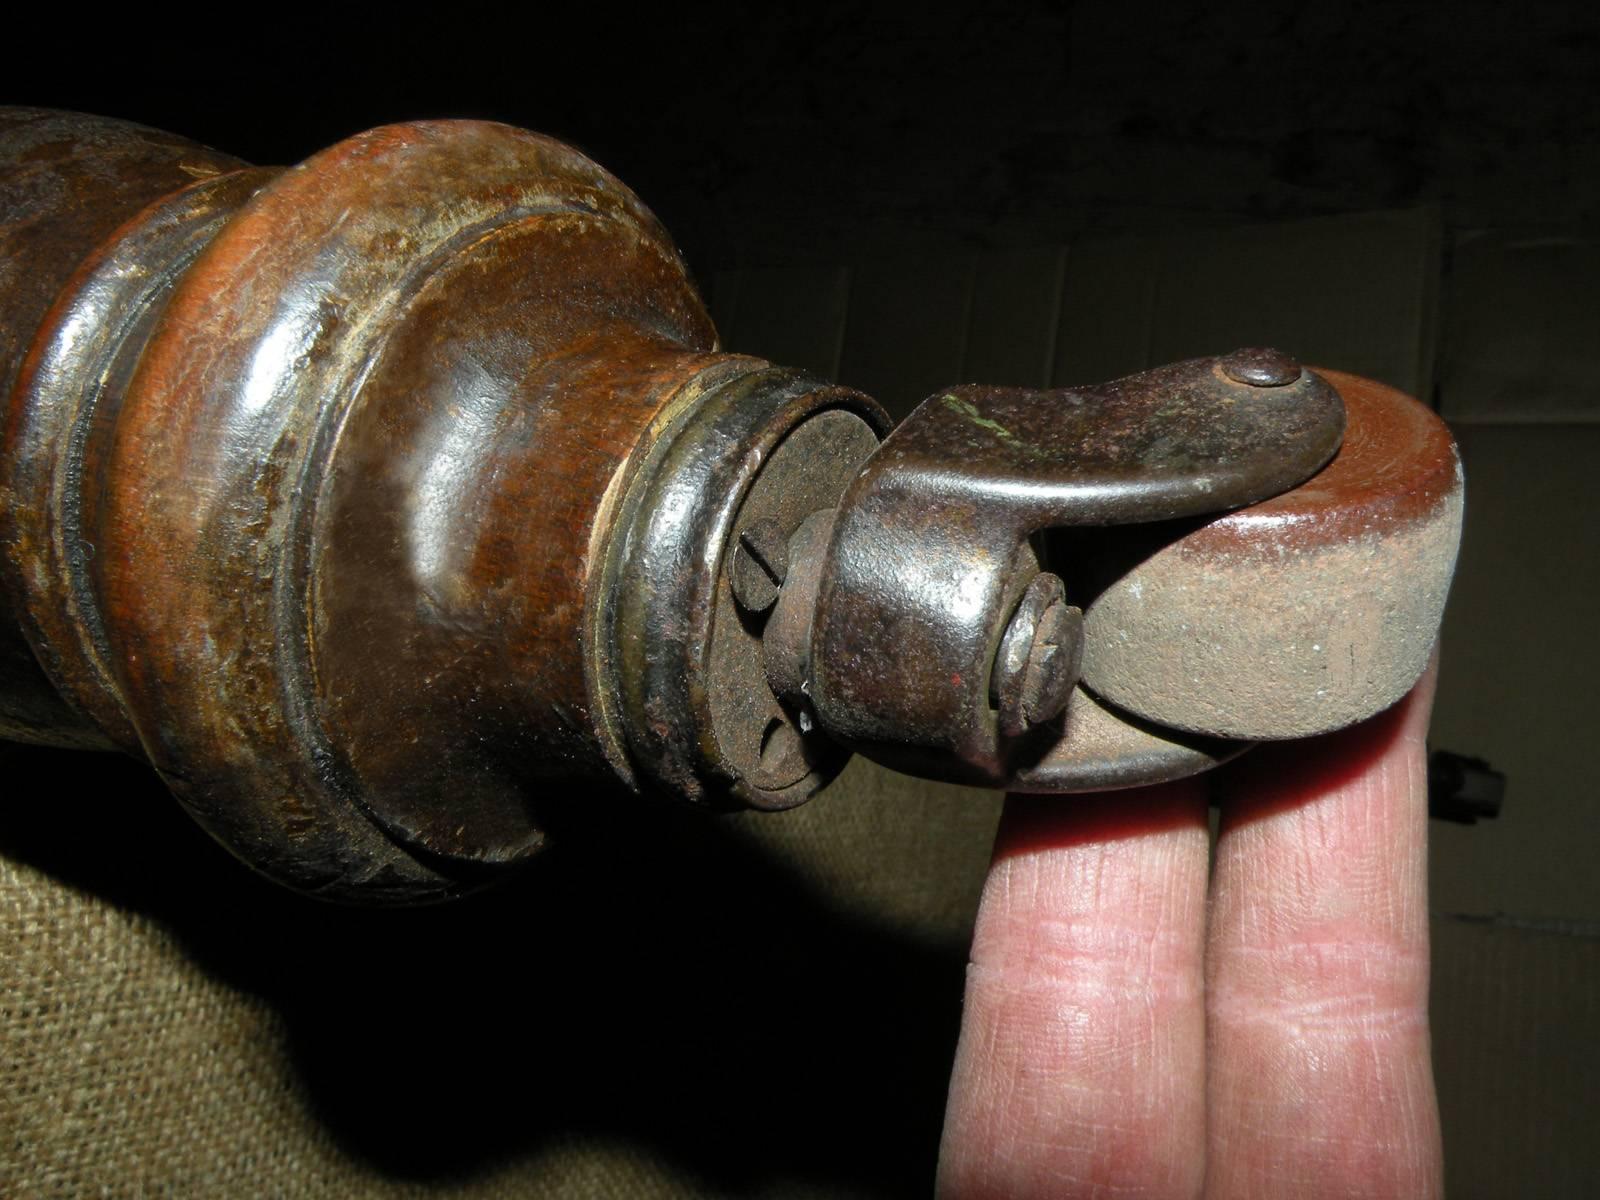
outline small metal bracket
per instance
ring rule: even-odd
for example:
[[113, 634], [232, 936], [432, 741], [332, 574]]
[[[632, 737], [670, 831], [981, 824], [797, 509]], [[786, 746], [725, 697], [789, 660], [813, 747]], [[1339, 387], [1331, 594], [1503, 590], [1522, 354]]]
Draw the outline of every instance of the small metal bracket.
[[1114, 710], [1075, 686], [1081, 645], [1081, 572], [1048, 558], [1044, 536], [1049, 530], [1162, 522], [1217, 514], [1279, 494], [1307, 480], [1338, 451], [1345, 426], [1340, 395], [1320, 377], [1272, 351], [1247, 351], [1221, 358], [1191, 360], [1097, 386], [1044, 392], [976, 386], [955, 387], [924, 402], [875, 452], [843, 497], [821, 564], [797, 566], [791, 545], [789, 571], [816, 577], [808, 638], [784, 634], [786, 646], [804, 645], [802, 664], [792, 649], [769, 658], [769, 679], [831, 736], [889, 765], [912, 773], [1030, 791], [1130, 785], [1199, 771], [1238, 751], [1239, 744], [1160, 728]]

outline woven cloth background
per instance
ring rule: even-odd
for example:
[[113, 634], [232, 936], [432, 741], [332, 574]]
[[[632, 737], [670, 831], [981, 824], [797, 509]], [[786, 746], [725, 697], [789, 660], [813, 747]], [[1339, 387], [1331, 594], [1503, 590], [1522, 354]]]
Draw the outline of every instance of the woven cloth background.
[[928, 1193], [970, 925], [998, 807], [995, 796], [901, 779], [859, 762], [822, 798], [789, 815], [723, 818], [624, 806], [506, 889], [427, 911], [367, 912], [326, 908], [257, 880], [196, 831], [143, 767], [110, 757], [17, 748], [5, 751], [0, 860], [0, 1196], [272, 1195], [285, 1197], [494, 1196], [873, 1196]]

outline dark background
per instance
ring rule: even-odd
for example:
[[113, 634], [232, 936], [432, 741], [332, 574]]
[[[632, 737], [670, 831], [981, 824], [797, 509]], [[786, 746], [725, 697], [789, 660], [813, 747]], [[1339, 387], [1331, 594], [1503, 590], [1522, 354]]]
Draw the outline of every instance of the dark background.
[[[1308, 6], [1174, 3], [985, 4], [893, 18], [838, 4], [531, 11], [261, 8], [207, 13], [215, 34], [156, 10], [109, 30], [85, 17], [17, 40], [0, 100], [103, 113], [169, 129], [261, 163], [292, 163], [363, 127], [416, 117], [498, 118], [574, 141], [630, 185], [663, 219], [708, 289], [723, 274], [1213, 230], [1385, 210], [1421, 210], [1437, 229], [1446, 324], [1459, 249], [1484, 230], [1591, 245], [1600, 232], [1600, 8], [1590, 4], [1414, 4], [1329, 0]], [[65, 780], [75, 799], [11, 807], [0, 821], [0, 851], [69, 884], [167, 924], [205, 971], [266, 1002], [285, 1022], [296, 1084], [343, 1152], [395, 1183], [474, 1178], [549, 1144], [591, 1137], [643, 1148], [713, 1191], [818, 1189], [821, 1195], [927, 1193], [965, 957], [958, 940], [913, 936], [821, 890], [741, 831], [651, 811], [619, 818], [608, 860], [557, 855], [524, 883], [446, 910], [399, 916], [331, 911], [284, 896], [238, 871], [132, 764], [16, 750], [12, 777]], [[1593, 1046], [1600, 895], [1583, 883], [1527, 901], [1472, 891], [1467, 877], [1586, 879], [1597, 843], [1587, 819], [1535, 837], [1541, 811], [1593, 801], [1581, 753], [1536, 773], [1586, 737], [1590, 676], [1549, 662], [1593, 663], [1594, 505], [1586, 485], [1596, 426], [1568, 415], [1559, 428], [1540, 420], [1463, 425], [1470, 479], [1478, 479], [1440, 709], [1457, 750], [1518, 759], [1502, 826], [1442, 831], [1435, 901], [1442, 1097], [1457, 1194], [1500, 1195], [1484, 1173], [1496, 1163], [1537, 1164], [1528, 1194], [1593, 1194], [1600, 1164], [1577, 1133], [1599, 1104]], [[1600, 313], [1581, 288], [1554, 298], [1507, 297], [1502, 323], [1547, 337], [1547, 309], [1600, 335]], [[1539, 1030], [1590, 1032], [1582, 1048], [1540, 1039]], [[1552, 980], [1528, 999], [1507, 978], [1518, 972]], [[1599, 412], [1592, 384], [1574, 403]]]
[[367, 126], [420, 117], [483, 117], [529, 127], [575, 142], [635, 189], [673, 231], [697, 271], [914, 244], [919, 235], [958, 236], [973, 245], [1033, 244], [1080, 234], [1438, 204], [1448, 228], [1600, 222], [1600, 19], [1590, 4], [1426, 4], [1333, 0], [1312, 5], [1121, 1], [1050, 5], [1001, 0], [890, 17], [858, 4], [688, 6], [589, 15], [581, 5], [526, 12], [323, 8], [312, 17], [285, 7], [239, 7], [239, 25], [217, 36], [167, 17], [20, 41], [2, 85], [13, 101], [115, 114], [193, 137], [259, 163], [289, 163]]

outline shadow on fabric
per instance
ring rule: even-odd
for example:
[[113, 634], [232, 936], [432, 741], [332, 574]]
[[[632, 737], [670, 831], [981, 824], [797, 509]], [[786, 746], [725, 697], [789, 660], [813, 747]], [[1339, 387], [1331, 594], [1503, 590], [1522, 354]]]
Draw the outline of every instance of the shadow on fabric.
[[120, 757], [14, 747], [5, 752], [9, 775], [58, 783], [28, 790], [42, 799], [0, 806], [0, 853], [168, 928], [201, 970], [268, 1003], [288, 1029], [292, 1073], [309, 1108], [342, 1150], [394, 1180], [441, 1181], [482, 1175], [558, 1139], [595, 1137], [636, 1147], [641, 1155], [736, 1193], [791, 1181], [867, 1195], [929, 1194], [959, 1013], [967, 947], [922, 941], [845, 911], [726, 823], [660, 804], [581, 797], [589, 816], [509, 885], [447, 905], [415, 910], [349, 910], [299, 898], [249, 873], [192, 824], [150, 770]]

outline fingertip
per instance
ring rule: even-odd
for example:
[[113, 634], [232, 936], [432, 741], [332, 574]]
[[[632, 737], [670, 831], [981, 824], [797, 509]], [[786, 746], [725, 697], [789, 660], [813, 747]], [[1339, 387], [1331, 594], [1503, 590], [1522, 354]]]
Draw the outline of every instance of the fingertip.
[[1212, 788], [1225, 827], [1284, 811], [1300, 808], [1320, 797], [1339, 794], [1384, 772], [1400, 771], [1402, 779], [1382, 785], [1385, 792], [1409, 785], [1409, 761], [1424, 749], [1438, 678], [1438, 650], [1409, 692], [1389, 708], [1355, 725], [1316, 737], [1264, 743], [1213, 773]]

